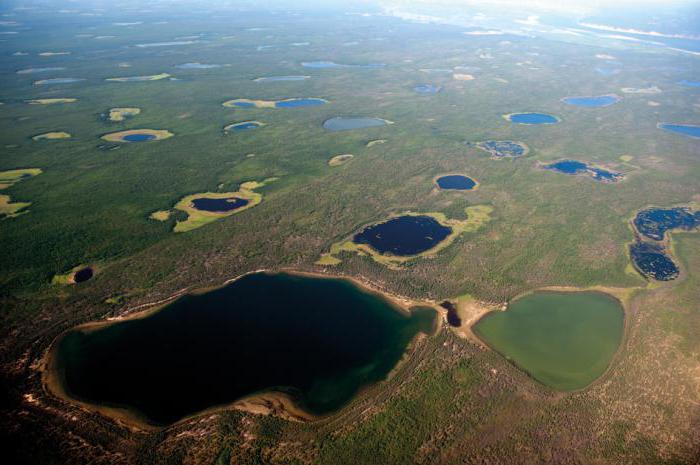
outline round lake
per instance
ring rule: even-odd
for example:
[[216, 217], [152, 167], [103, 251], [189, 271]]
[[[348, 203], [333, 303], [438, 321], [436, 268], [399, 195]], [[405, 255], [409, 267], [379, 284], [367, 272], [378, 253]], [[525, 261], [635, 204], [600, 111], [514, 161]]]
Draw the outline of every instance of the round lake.
[[594, 292], [534, 292], [510, 303], [507, 310], [489, 313], [474, 326], [475, 333], [493, 348], [530, 374], [535, 379], [555, 389], [564, 391], [580, 389], [590, 384], [605, 372], [618, 348], [622, 339], [624, 314], [620, 302], [606, 294]]
[[450, 227], [443, 225], [431, 216], [423, 215], [416, 216], [406, 215], [393, 218], [385, 222], [371, 225], [353, 237], [353, 242], [357, 244], [366, 244], [381, 254], [388, 253], [398, 256], [408, 256], [420, 254], [432, 248], [449, 236], [452, 231]]
[[323, 124], [324, 129], [334, 132], [382, 126], [389, 124], [386, 120], [380, 118], [368, 117], [335, 117], [325, 121]]
[[435, 180], [440, 189], [445, 190], [471, 190], [475, 188], [477, 184], [473, 179], [467, 176], [461, 175], [447, 175], [439, 177]]
[[52, 363], [61, 386], [70, 397], [94, 404], [129, 409], [154, 424], [168, 424], [215, 406], [225, 405], [252, 394], [273, 390], [288, 393], [307, 411], [318, 414], [329, 413], [347, 403], [363, 386], [383, 380], [402, 357], [409, 343], [418, 332], [431, 332], [435, 316], [434, 310], [420, 307], [410, 315], [399, 312], [387, 300], [361, 290], [348, 281], [305, 277], [293, 275], [256, 273], [244, 277], [222, 288], [202, 294], [185, 296], [151, 315], [83, 330], [79, 328], [69, 332], [57, 342]]
[[533, 125], [546, 124], [555, 124], [559, 122], [558, 118], [552, 115], [541, 113], [516, 113], [505, 116], [511, 123]]

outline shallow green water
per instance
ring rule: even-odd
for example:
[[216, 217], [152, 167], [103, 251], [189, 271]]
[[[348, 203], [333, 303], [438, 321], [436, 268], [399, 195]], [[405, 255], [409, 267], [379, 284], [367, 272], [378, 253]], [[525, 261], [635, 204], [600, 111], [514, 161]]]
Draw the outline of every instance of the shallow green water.
[[622, 340], [624, 315], [621, 304], [611, 296], [596, 292], [538, 292], [518, 299], [509, 305], [506, 311], [489, 313], [474, 326], [475, 333], [492, 347], [527, 372], [537, 380], [557, 390], [573, 390], [585, 387], [604, 373]]

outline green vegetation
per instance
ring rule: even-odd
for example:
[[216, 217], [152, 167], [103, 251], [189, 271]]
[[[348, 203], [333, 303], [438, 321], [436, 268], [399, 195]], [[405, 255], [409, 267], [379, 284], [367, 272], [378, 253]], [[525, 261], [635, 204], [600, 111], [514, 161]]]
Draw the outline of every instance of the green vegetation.
[[[3, 36], [0, 47], [6, 70], [1, 79], [0, 172], [39, 166], [44, 174], [0, 190], [0, 212], [16, 216], [0, 221], [0, 281], [2, 385], [8, 391], [4, 429], [15, 448], [39, 463], [319, 463], [475, 463], [690, 464], [696, 462], [700, 433], [697, 426], [700, 236], [673, 232], [673, 256], [684, 269], [677, 281], [649, 287], [628, 263], [629, 217], [648, 205], [684, 205], [697, 198], [700, 175], [696, 141], [656, 129], [659, 118], [689, 123], [696, 119], [696, 89], [677, 85], [697, 64], [697, 57], [634, 43], [605, 44], [571, 35], [563, 41], [527, 36], [464, 36], [460, 27], [412, 23], [382, 15], [336, 20], [321, 11], [313, 15], [170, 11], [155, 3], [151, 12], [116, 7], [99, 17], [46, 10], [14, 11], [22, 33]], [[367, 392], [336, 416], [308, 425], [233, 410], [198, 417], [164, 431], [133, 433], [98, 416], [48, 397], [35, 380], [42, 353], [59, 333], [75, 324], [113, 317], [188, 289], [212, 286], [256, 269], [318, 270], [361, 278], [396, 295], [435, 301], [466, 294], [497, 307], [526, 291], [549, 286], [640, 288], [630, 294], [625, 339], [605, 378], [580, 391], [555, 394], [494, 351], [447, 328], [416, 345], [391, 380]], [[481, 205], [493, 208], [476, 231], [459, 233], [451, 244], [428, 258], [415, 258], [393, 269], [352, 251], [329, 255], [355, 231], [399, 212], [432, 212], [461, 223], [475, 220], [465, 209]], [[190, 216], [173, 204], [193, 193], [236, 192], [245, 181], [272, 177], [281, 179], [251, 190], [265, 200], [235, 217], [218, 219], [185, 234], [171, 233]], [[536, 167], [566, 157], [626, 172], [626, 180], [613, 186], [574, 176], [553, 176]], [[656, 95], [629, 95], [623, 103], [593, 112], [560, 104], [566, 95], [599, 95], [622, 87], [664, 89]], [[328, 98], [329, 104], [292, 111], [221, 107], [221, 101], [243, 95], [266, 101], [309, 95]], [[159, 143], [120, 143], [99, 138], [107, 132], [132, 129], [165, 128], [178, 136]], [[33, 75], [16, 75], [14, 71], [38, 64], [63, 67], [81, 83], [32, 86]], [[374, 116], [397, 122], [393, 125], [336, 133], [323, 130], [323, 121], [338, 116]], [[436, 192], [432, 180], [444, 172], [466, 172], [483, 183], [467, 195]], [[493, 161], [474, 141], [521, 141], [529, 147], [529, 156]], [[529, 108], [562, 117], [559, 124], [544, 127], [509, 124], [500, 116]], [[51, 281], [81, 263], [100, 264], [99, 277], [80, 286], [53, 286]], [[382, 69], [303, 69], [301, 61], [332, 59], [339, 63], [387, 63]], [[127, 72], [150, 77], [172, 69], [176, 80], [116, 84], [103, 79]], [[266, 129], [231, 138], [221, 128], [240, 119], [265, 121]], [[111, 123], [103, 115], [106, 109], [132, 104], [143, 109], [137, 119]], [[594, 70], [603, 63], [596, 55], [615, 56], [625, 72], [603, 77]], [[199, 34], [206, 39], [186, 46], [139, 48], [134, 44], [163, 42]], [[68, 142], [33, 142], [32, 137], [60, 127], [75, 136]], [[310, 80], [260, 84], [254, 77], [308, 74]], [[444, 87], [440, 93], [422, 99], [412, 89], [425, 81]], [[203, 71], [172, 68], [186, 62], [234, 64]], [[358, 158], [338, 168], [328, 168], [329, 155], [348, 153]], [[116, 36], [108, 41], [77, 38], [82, 33]], [[469, 82], [452, 79], [463, 72], [477, 77]], [[448, 73], [428, 75], [420, 69], [448, 69]]]
[[[25, 179], [30, 178], [42, 173], [42, 170], [37, 168], [27, 168], [23, 169], [17, 169], [5, 171], [0, 171], [0, 190], [8, 189], [21, 181]], [[0, 197], [0, 218], [12, 218], [28, 211], [24, 209], [32, 204], [29, 202], [11, 202], [11, 196], [2, 194]]]

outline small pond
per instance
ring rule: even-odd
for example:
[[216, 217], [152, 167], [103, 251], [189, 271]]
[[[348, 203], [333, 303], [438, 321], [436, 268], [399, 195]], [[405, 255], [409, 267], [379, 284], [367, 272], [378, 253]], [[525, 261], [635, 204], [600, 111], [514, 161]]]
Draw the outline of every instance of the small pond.
[[640, 241], [630, 245], [630, 256], [635, 267], [643, 276], [660, 281], [669, 281], [675, 279], [679, 274], [679, 270], [677, 266], [670, 257], [666, 254], [663, 246]]
[[436, 183], [440, 189], [445, 190], [470, 190], [474, 189], [477, 185], [476, 181], [471, 178], [467, 176], [461, 175], [444, 175], [446, 176], [441, 176], [436, 179]]

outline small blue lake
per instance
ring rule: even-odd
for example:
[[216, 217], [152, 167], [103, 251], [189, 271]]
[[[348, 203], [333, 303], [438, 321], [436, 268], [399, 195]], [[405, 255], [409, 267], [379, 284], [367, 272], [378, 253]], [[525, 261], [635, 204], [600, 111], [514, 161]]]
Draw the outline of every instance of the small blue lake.
[[630, 246], [630, 253], [634, 266], [643, 276], [660, 281], [667, 281], [675, 279], [679, 273], [679, 269], [672, 259], [665, 254], [663, 247], [653, 244], [638, 241]]
[[605, 95], [601, 96], [577, 97], [568, 97], [563, 99], [564, 102], [570, 105], [585, 107], [604, 107], [612, 105], [619, 102], [621, 99], [614, 95]]
[[319, 106], [327, 103], [327, 100], [319, 98], [298, 98], [292, 99], [279, 101], [275, 103], [275, 108], [292, 108], [312, 106]]
[[141, 142], [155, 140], [157, 136], [150, 134], [130, 134], [125, 136], [124, 137], [123, 135], [122, 140], [130, 142]]
[[385, 222], [369, 226], [353, 237], [353, 242], [357, 244], [366, 244], [378, 252], [383, 254], [387, 253], [398, 256], [406, 256], [417, 255], [430, 249], [448, 237], [452, 230], [451, 228], [443, 225], [431, 216], [416, 216], [406, 215], [393, 218]]
[[249, 200], [236, 197], [231, 197], [229, 198], [197, 198], [192, 201], [193, 206], [198, 210], [212, 212], [228, 212], [242, 207], [248, 204]]
[[324, 129], [334, 132], [383, 126], [389, 123], [385, 120], [380, 118], [368, 117], [335, 117], [325, 121], [323, 124]]
[[461, 175], [447, 175], [439, 177], [435, 180], [439, 188], [443, 190], [471, 190], [475, 188], [477, 184], [473, 179], [467, 176]]
[[688, 231], [694, 228], [700, 227], [700, 211], [693, 213], [689, 208], [681, 207], [676, 208], [652, 208], [641, 211], [637, 214], [633, 222], [635, 227], [639, 233], [653, 240], [660, 241], [664, 239], [666, 232], [677, 228]]
[[700, 126], [694, 125], [683, 124], [679, 124], [659, 123], [658, 127], [669, 132], [671, 132], [695, 138], [700, 138]]
[[477, 143], [476, 146], [490, 153], [495, 158], [502, 158], [506, 157], [517, 158], [526, 154], [528, 150], [527, 146], [523, 143], [514, 141], [506, 141], [490, 140]]
[[345, 68], [361, 68], [368, 69], [381, 68], [386, 65], [381, 63], [367, 64], [342, 64], [331, 61], [312, 61], [310, 62], [303, 62], [301, 63], [303, 67], [315, 69], [322, 69]]
[[570, 175], [587, 174], [594, 178], [596, 181], [613, 182], [618, 181], [625, 176], [621, 173], [614, 172], [599, 168], [577, 160], [563, 160], [549, 164], [543, 166], [545, 169], [552, 170]]
[[560, 120], [556, 117], [552, 115], [541, 113], [532, 113], [516, 113], [505, 116], [512, 123], [529, 125], [550, 124], [557, 124]]
[[441, 91], [442, 87], [440, 86], [435, 85], [431, 84], [422, 84], [414, 87], [414, 91], [420, 94], [425, 95], [429, 95], [436, 94]]
[[700, 81], [681, 80], [679, 83], [681, 85], [691, 87], [700, 87]]

